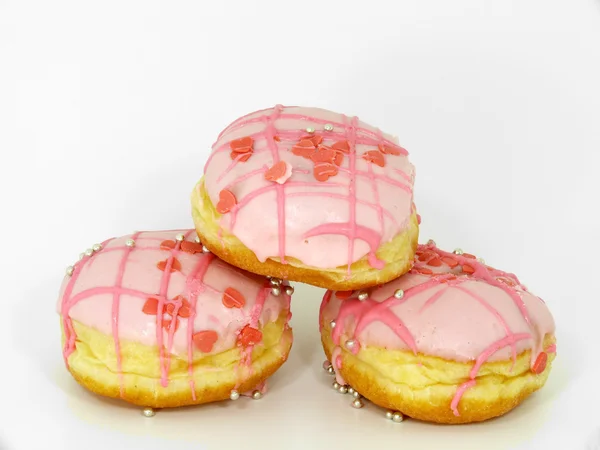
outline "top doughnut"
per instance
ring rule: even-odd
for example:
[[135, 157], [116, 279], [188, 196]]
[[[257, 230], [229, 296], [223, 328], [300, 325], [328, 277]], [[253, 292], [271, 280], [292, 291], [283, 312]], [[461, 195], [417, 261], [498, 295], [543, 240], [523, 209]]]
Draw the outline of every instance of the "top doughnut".
[[213, 146], [202, 177], [192, 192], [193, 216], [197, 231], [208, 248], [225, 261], [252, 272], [306, 283], [330, 289], [352, 289], [382, 284], [410, 270], [418, 238], [418, 217], [413, 201], [414, 166], [409, 162], [407, 151], [399, 145], [397, 139], [357, 119], [318, 108], [277, 106], [240, 117], [222, 131]]

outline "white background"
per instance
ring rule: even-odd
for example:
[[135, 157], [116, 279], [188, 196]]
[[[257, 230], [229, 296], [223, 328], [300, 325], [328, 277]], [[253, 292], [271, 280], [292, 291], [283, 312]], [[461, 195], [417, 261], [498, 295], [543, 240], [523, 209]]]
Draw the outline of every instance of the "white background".
[[[0, 258], [3, 294], [0, 303], [0, 449], [178, 449], [229, 448], [576, 449], [600, 449], [599, 257], [600, 129], [600, 1], [571, 0], [305, 1], [0, 1], [0, 192], [2, 204]], [[78, 386], [65, 371], [60, 353], [59, 322], [54, 307], [64, 268], [94, 242], [140, 229], [191, 227], [189, 196], [217, 133], [237, 116], [278, 103], [323, 107], [357, 116], [399, 137], [417, 168], [416, 203], [423, 218], [421, 242], [433, 237], [442, 248], [461, 247], [486, 259], [490, 264], [515, 273], [551, 307], [557, 323], [558, 357], [546, 387], [515, 411], [498, 420], [471, 426], [439, 426], [409, 421], [394, 425], [372, 404], [359, 411], [349, 407], [350, 397], [334, 393], [321, 367], [323, 356], [318, 339], [317, 319], [321, 290], [301, 286], [293, 303], [295, 342], [290, 360], [274, 377], [271, 391], [261, 402], [247, 400], [159, 413], [154, 419], [143, 418], [137, 409], [95, 397]]]

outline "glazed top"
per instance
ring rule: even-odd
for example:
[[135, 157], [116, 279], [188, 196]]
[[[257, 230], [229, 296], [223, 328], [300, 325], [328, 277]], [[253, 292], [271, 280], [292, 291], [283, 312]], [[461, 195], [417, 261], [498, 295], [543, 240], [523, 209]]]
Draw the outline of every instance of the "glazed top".
[[[359, 301], [357, 293], [341, 292], [327, 292], [321, 308], [321, 324], [334, 320], [336, 325], [333, 331], [334, 342], [338, 345], [342, 333], [358, 341], [358, 346], [369, 345], [392, 349], [400, 349], [462, 362], [477, 361], [474, 371], [484, 362], [514, 358], [524, 350], [532, 349], [532, 366], [541, 352], [549, 349], [542, 349], [544, 335], [554, 333], [555, 327], [553, 318], [545, 303], [526, 289], [516, 276], [487, 266], [468, 253], [456, 254], [442, 251], [433, 244], [419, 245], [413, 268], [408, 274], [372, 290], [365, 301]], [[399, 289], [403, 293], [394, 295]]]
[[308, 265], [320, 268], [330, 268], [348, 265], [366, 256], [373, 267], [382, 268], [384, 264], [375, 257], [376, 249], [407, 228], [414, 209], [413, 196], [414, 166], [408, 161], [408, 153], [393, 137], [355, 118], [317, 108], [279, 106], [252, 113], [236, 120], [220, 134], [205, 167], [204, 185], [212, 202], [223, 216], [220, 225], [255, 253], [260, 262], [274, 257], [285, 263], [286, 257], [293, 257]]
[[189, 359], [191, 364], [193, 352], [216, 353], [233, 348], [237, 345], [247, 346], [260, 342], [259, 327], [277, 319], [282, 312], [289, 311], [290, 296], [285, 292], [286, 285], [282, 285], [278, 296], [274, 295], [269, 280], [231, 266], [203, 250], [194, 230], [174, 230], [153, 232], [138, 232], [132, 235], [107, 240], [69, 269], [61, 287], [57, 308], [62, 317], [66, 339], [64, 350], [65, 362], [75, 348], [75, 335], [72, 320], [114, 337], [119, 367], [120, 365], [119, 341], [124, 340], [159, 347], [163, 376], [163, 385], [167, 383], [168, 364], [162, 365], [173, 353]]

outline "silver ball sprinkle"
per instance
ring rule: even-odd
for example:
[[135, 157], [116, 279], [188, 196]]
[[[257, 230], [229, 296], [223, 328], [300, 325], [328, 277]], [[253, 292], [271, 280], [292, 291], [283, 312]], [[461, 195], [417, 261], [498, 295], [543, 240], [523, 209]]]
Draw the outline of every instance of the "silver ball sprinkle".
[[280, 286], [282, 282], [282, 280], [278, 278], [272, 277], [271, 276], [270, 283], [271, 285], [276, 286]]
[[275, 296], [279, 296], [281, 293], [281, 289], [279, 287], [275, 286], [271, 288], [271, 293]]
[[359, 392], [355, 391], [351, 394], [355, 399], [357, 399], [361, 398], [361, 396]]
[[94, 244], [92, 248], [93, 251], [96, 252], [100, 252], [98, 251], [102, 250], [102, 245], [100, 244]]
[[177, 241], [181, 242], [185, 240], [185, 238], [184, 234], [180, 234], [182, 233], [178, 234], [177, 234], [175, 238], [176, 240]]
[[358, 294], [358, 296], [357, 297], [359, 301], [365, 301], [369, 296], [368, 292], [362, 291]]
[[345, 343], [345, 344], [348, 349], [352, 349], [355, 345], [357, 343], [353, 340], [347, 340]]
[[351, 404], [353, 408], [359, 409], [363, 407], [364, 405], [364, 404], [361, 399], [357, 399], [353, 400], [352, 404]]
[[204, 245], [202, 245], [202, 252], [205, 253], [210, 253], [210, 250]]
[[254, 390], [252, 394], [252, 398], [255, 400], [257, 400], [261, 399], [263, 395], [259, 390]]
[[430, 239], [427, 241], [427, 245], [429, 245], [436, 246], [436, 242], [432, 239]]
[[201, 242], [200, 237], [198, 236], [196, 236], [194, 240], [196, 242], [194, 243], [200, 244]]
[[307, 133], [311, 134], [315, 132], [315, 128], [313, 127], [307, 127], [306, 130]]
[[327, 371], [332, 365], [330, 361], [326, 360], [322, 363], [322, 365], [323, 369]]
[[135, 246], [135, 241], [132, 239], [127, 239], [126, 243], [125, 243], [127, 247], [131, 248]]
[[86, 253], [80, 253], [79, 256], [79, 260], [82, 260], [84, 258], [85, 254]]
[[330, 326], [332, 329], [335, 328], [336, 324], [335, 320], [333, 320], [330, 322]]
[[347, 386], [343, 385], [341, 385], [338, 390], [338, 392], [342, 394], [346, 394], [348, 391], [348, 390]]
[[404, 417], [402, 413], [398, 412], [394, 412], [392, 416], [392, 421], [398, 423], [402, 422], [404, 419]]
[[463, 253], [464, 253], [462, 249], [458, 248], [456, 248], [453, 252], [454, 254], [459, 255], [463, 255]]
[[238, 391], [234, 390], [232, 390], [230, 394], [230, 399], [236, 401], [234, 400], [238, 400], [240, 397], [240, 395]]
[[324, 130], [327, 131], [333, 131], [334, 128], [333, 125], [329, 124], [325, 124], [324, 126]]
[[335, 375], [335, 368], [334, 370], [333, 366], [329, 366], [327, 369], [327, 373], [330, 375]]
[[334, 381], [332, 385], [332, 388], [335, 390], [339, 390], [339, 389], [341, 385], [336, 381]]
[[84, 253], [85, 253], [86, 256], [92, 256], [94, 252], [91, 248], [87, 249], [86, 249]]
[[485, 260], [482, 258], [477, 258], [477, 261], [482, 264], [485, 264]]
[[387, 410], [385, 414], [387, 419], [392, 420], [394, 412], [395, 411]]
[[68, 276], [72, 276], [74, 272], [74, 267], [72, 266], [68, 266], [66, 269], [66, 273]]
[[351, 395], [353, 395], [355, 391], [354, 388], [350, 387], [348, 387], [347, 393]]
[[155, 415], [155, 411], [153, 408], [149, 407], [145, 407], [144, 409], [143, 407], [142, 414], [146, 417], [152, 417]]
[[293, 295], [294, 291], [294, 288], [291, 286], [286, 286], [285, 291], [286, 295], [290, 296]]
[[394, 293], [394, 297], [397, 299], [402, 299], [404, 295], [404, 291], [401, 289], [397, 289]]

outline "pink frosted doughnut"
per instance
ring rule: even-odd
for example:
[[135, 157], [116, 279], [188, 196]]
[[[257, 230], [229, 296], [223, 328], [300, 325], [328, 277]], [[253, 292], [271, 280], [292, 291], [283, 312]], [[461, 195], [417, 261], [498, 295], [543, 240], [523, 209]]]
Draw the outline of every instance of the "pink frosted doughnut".
[[333, 289], [349, 289], [383, 283], [409, 270], [418, 239], [418, 218], [413, 202], [414, 167], [409, 161], [407, 152], [393, 137], [355, 118], [317, 108], [279, 106], [252, 113], [235, 121], [222, 132], [213, 146], [202, 177], [192, 193], [193, 215], [197, 230], [206, 246], [225, 261], [255, 273], [271, 275]]
[[381, 286], [360, 292], [328, 291], [324, 297], [320, 312], [321, 335], [324, 349], [335, 370], [338, 383], [349, 385], [376, 404], [421, 420], [443, 423], [464, 423], [486, 420], [506, 413], [546, 383], [555, 354], [554, 320], [545, 303], [526, 289], [514, 275], [487, 266], [469, 254], [444, 252], [432, 243], [418, 247], [414, 266], [408, 274]]
[[233, 267], [215, 257], [201, 245], [194, 230], [143, 232], [108, 240], [94, 247], [74, 266], [69, 267], [60, 291], [57, 308], [61, 318], [64, 360], [70, 372], [79, 383], [95, 393], [144, 406], [161, 408], [197, 404], [237, 397], [262, 385], [286, 361], [292, 342], [292, 332], [289, 324], [292, 287], [278, 279], [269, 280]]

